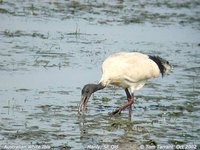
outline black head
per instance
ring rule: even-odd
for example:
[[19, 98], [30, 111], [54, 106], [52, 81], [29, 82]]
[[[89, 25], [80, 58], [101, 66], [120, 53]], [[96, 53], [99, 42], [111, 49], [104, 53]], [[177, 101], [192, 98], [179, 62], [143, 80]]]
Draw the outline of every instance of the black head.
[[153, 56], [149, 55], [149, 58], [155, 62], [159, 68], [160, 72], [162, 75], [163, 76], [165, 75], [163, 74], [168, 74], [172, 69], [172, 67], [167, 60], [164, 59], [158, 56]]
[[94, 93], [96, 90], [97, 85], [95, 84], [88, 84], [84, 86], [81, 92], [81, 99], [79, 107], [79, 113], [81, 111], [85, 111], [86, 110], [86, 106], [89, 99], [93, 92]]

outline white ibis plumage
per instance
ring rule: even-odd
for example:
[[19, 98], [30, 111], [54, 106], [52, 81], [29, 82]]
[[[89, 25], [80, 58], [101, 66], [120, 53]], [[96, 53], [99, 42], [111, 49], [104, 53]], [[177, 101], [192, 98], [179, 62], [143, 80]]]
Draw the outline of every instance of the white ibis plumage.
[[128, 100], [129, 101], [112, 112], [113, 115], [117, 113], [119, 113], [124, 109], [130, 106], [130, 109], [134, 101], [134, 91], [139, 89], [142, 88], [148, 79], [156, 77], [159, 77], [160, 73], [162, 75], [167, 74], [171, 71], [172, 67], [167, 60], [164, 59], [158, 56], [153, 56], [144, 54], [137, 52], [118, 52], [120, 53], [115, 53], [110, 56], [106, 59], [105, 60], [102, 65], [102, 76], [98, 84], [88, 84], [83, 87], [82, 92], [82, 96], [81, 101], [79, 107], [79, 112], [87, 110], [86, 109], [86, 105], [92, 93], [93, 93], [104, 88], [109, 84], [118, 86], [123, 88], [125, 91]]

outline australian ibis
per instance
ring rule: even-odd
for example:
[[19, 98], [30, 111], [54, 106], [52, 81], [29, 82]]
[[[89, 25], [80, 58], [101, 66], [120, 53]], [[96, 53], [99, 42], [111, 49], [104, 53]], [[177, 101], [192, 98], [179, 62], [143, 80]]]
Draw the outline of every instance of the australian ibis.
[[164, 59], [158, 56], [147, 55], [142, 53], [136, 52], [119, 52], [113, 54], [106, 59], [105, 60], [102, 65], [102, 76], [98, 84], [87, 84], [83, 87], [82, 92], [82, 96], [79, 107], [79, 112], [84, 111], [86, 110], [86, 106], [91, 94], [97, 91], [105, 88], [109, 84], [118, 86], [123, 88], [125, 91], [128, 100], [129, 101], [112, 112], [113, 116], [117, 113], [119, 113], [124, 109], [128, 107], [132, 108], [131, 107], [134, 101], [134, 91], [138, 90], [143, 87], [147, 80], [151, 78], [159, 77], [161, 73], [161, 75], [167, 74], [171, 71], [172, 67], [167, 60]]

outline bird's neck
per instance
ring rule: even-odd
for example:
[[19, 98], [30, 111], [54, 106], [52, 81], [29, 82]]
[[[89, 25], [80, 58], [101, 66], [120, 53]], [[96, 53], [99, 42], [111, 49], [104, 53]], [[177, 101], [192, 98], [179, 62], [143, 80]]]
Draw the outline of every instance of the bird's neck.
[[106, 87], [104, 86], [103, 86], [101, 82], [99, 84], [95, 84], [94, 92], [95, 92], [104, 88]]

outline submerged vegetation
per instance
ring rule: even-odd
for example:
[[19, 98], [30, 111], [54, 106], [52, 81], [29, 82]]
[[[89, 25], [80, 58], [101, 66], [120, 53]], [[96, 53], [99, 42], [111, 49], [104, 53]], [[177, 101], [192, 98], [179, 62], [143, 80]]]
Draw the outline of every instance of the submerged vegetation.
[[[59, 18], [63, 20], [68, 19], [75, 19], [76, 17], [80, 17], [85, 20], [90, 22], [104, 24], [121, 24], [142, 23], [149, 22], [155, 25], [160, 24], [167, 25], [177, 23], [184, 25], [189, 24], [199, 24], [200, 18], [198, 14], [198, 9], [200, 5], [200, 2], [196, 1], [179, 1], [181, 2], [173, 1], [165, 1], [161, 2], [157, 1], [145, 1], [139, 2], [141, 1], [135, 2], [125, 1], [124, 3], [119, 1], [114, 2], [108, 1], [109, 2], [99, 1], [48, 1], [40, 2], [40, 6], [36, 3], [29, 1], [21, 3], [22, 2], [14, 3], [9, 2], [5, 1], [1, 1], [1, 5], [5, 7], [0, 8], [0, 13], [5, 14], [16, 16], [26, 16], [46, 17]], [[186, 9], [191, 10], [193, 15], [185, 12]]]

